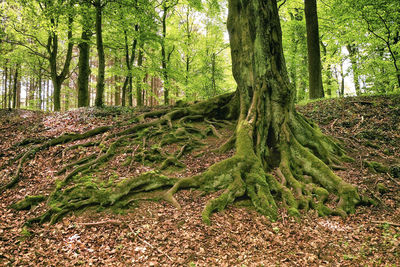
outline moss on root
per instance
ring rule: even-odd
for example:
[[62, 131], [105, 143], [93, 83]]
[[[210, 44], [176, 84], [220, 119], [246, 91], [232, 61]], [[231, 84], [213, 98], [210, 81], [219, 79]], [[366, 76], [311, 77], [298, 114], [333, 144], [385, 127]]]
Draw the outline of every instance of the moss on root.
[[37, 195], [33, 196], [28, 196], [21, 200], [15, 203], [10, 206], [12, 209], [19, 210], [28, 210], [42, 202], [46, 199], [46, 197], [42, 195]]

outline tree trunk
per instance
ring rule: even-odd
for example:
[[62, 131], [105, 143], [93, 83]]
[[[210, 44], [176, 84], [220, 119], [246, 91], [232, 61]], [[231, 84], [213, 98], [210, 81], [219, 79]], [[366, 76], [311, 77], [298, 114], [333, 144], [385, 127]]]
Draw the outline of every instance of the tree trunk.
[[114, 100], [114, 104], [115, 106], [119, 106], [121, 103], [121, 87], [119, 83], [120, 81], [119, 76], [115, 75], [114, 77], [115, 85]]
[[8, 99], [7, 97], [8, 105], [7, 103], [8, 107], [9, 108], [13, 107], [11, 105], [12, 92], [14, 91], [12, 91], [13, 77], [12, 72], [12, 68], [10, 68], [9, 71], [10, 71], [9, 76], [9, 80], [8, 84], [9, 88], [8, 91]]
[[37, 106], [40, 111], [42, 108], [42, 70], [39, 70], [38, 85], [38, 101]]
[[19, 74], [19, 64], [17, 64], [15, 71], [14, 77], [13, 90], [13, 97], [12, 106], [14, 109], [17, 108], [17, 93]]
[[95, 9], [96, 7], [96, 41], [98, 57], [98, 70], [96, 90], [95, 107], [103, 107], [104, 90], [105, 84], [104, 85], [105, 75], [105, 58], [103, 42], [102, 31], [102, 11], [103, 7], [100, 0], [96, 0]]
[[81, 41], [78, 46], [79, 48], [79, 59], [78, 63], [79, 71], [77, 83], [78, 83], [78, 107], [85, 107], [89, 106], [89, 77], [91, 72], [90, 67], [89, 61], [90, 57], [90, 40], [92, 33], [90, 29], [87, 25], [83, 25], [82, 28]]
[[167, 63], [166, 46], [165, 42], [167, 33], [166, 30], [166, 23], [168, 8], [166, 4], [164, 3], [163, 7], [162, 26], [162, 36], [161, 45], [162, 65], [162, 70], [164, 81], [164, 86], [163, 84], [164, 90], [164, 104], [167, 105], [169, 104], [169, 87]]
[[305, 12], [307, 35], [308, 64], [309, 76], [309, 99], [324, 98], [324, 93], [322, 81], [321, 66], [320, 50], [319, 41], [319, 32], [317, 12], [317, 7], [316, 0], [305, 0]]
[[356, 57], [357, 49], [354, 45], [348, 44], [346, 47], [348, 51], [352, 67], [353, 77], [354, 84], [357, 97], [358, 96], [362, 95], [361, 94], [359, 79], [358, 69]]
[[[4, 72], [4, 91], [3, 104], [3, 108], [7, 108], [7, 97], [8, 93], [7, 95], [8, 77], [8, 67], [6, 66]], [[7, 59], [6, 63], [7, 65], [8, 60]]]
[[17, 89], [16, 104], [16, 108], [20, 109], [21, 99], [21, 80], [20, 78], [17, 85]]
[[[140, 74], [138, 78], [137, 76], [136, 86], [136, 90], [137, 106], [143, 106], [142, 91], [142, 77]], [[139, 49], [138, 60], [138, 68], [142, 68], [141, 67], [143, 63], [143, 53], [142, 49]]]

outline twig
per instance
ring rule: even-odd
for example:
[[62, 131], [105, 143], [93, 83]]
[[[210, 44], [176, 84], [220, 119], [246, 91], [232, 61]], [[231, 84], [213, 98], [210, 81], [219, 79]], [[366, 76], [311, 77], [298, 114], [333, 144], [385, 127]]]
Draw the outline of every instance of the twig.
[[78, 223], [78, 225], [87, 226], [93, 226], [97, 225], [108, 224], [121, 225], [122, 223], [121, 221], [117, 220], [108, 220], [106, 221], [93, 222], [85, 223]]
[[396, 227], [400, 227], [400, 223], [396, 223], [384, 221], [371, 221], [371, 223], [378, 224], [386, 224], [391, 225]]
[[174, 261], [166, 254], [166, 253], [159, 249], [155, 247], [144, 239], [139, 236], [138, 234], [133, 231], [132, 227], [128, 224], [127, 225], [131, 231], [131, 232], [135, 234], [135, 235], [139, 240], [147, 245], [152, 248], [156, 250], [160, 253], [164, 255], [172, 262]]
[[335, 119], [331, 125], [331, 127], [330, 127], [333, 132], [333, 127], [335, 123], [336, 123], [338, 119]]
[[389, 173], [386, 173], [390, 179], [391, 180], [395, 183], [400, 186], [400, 182], [396, 181]]
[[377, 196], [373, 191], [368, 188], [367, 187], [367, 191], [370, 192], [371, 195], [376, 199], [383, 205], [386, 206], [383, 202], [382, 199]]

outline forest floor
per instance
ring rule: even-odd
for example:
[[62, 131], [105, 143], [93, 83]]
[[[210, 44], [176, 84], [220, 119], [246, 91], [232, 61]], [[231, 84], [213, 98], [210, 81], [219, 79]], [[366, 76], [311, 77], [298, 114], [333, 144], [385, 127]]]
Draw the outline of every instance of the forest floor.
[[[23, 168], [24, 179], [15, 187], [0, 194], [0, 266], [222, 266], [400, 266], [400, 96], [367, 96], [363, 97], [324, 100], [298, 107], [299, 111], [319, 124], [323, 132], [342, 141], [349, 156], [356, 160], [352, 163], [344, 163], [345, 170], [334, 171], [343, 179], [358, 186], [360, 191], [375, 199], [379, 204], [371, 207], [363, 206], [358, 207], [356, 213], [344, 219], [337, 217], [319, 217], [314, 211], [304, 212], [299, 220], [287, 216], [285, 210], [280, 210], [280, 218], [274, 223], [255, 211], [238, 205], [231, 205], [225, 211], [213, 214], [210, 227], [201, 222], [201, 213], [206, 201], [219, 193], [206, 194], [195, 190], [181, 190], [175, 195], [182, 208], [178, 209], [163, 201], [157, 202], [144, 201], [129, 209], [121, 212], [87, 210], [80, 213], [67, 216], [55, 224], [35, 225], [28, 231], [22, 227], [26, 220], [42, 213], [46, 208], [44, 203], [28, 211], [16, 211], [8, 207], [28, 195], [49, 194], [59, 176], [55, 175], [61, 166], [95, 151], [97, 147], [81, 148], [66, 152], [65, 148], [73, 144], [59, 145], [40, 152]], [[30, 146], [15, 146], [25, 138], [48, 138], [58, 136], [66, 132], [83, 132], [102, 125], [108, 125], [127, 120], [133, 115], [129, 110], [109, 108], [105, 110], [81, 109], [60, 113], [46, 113], [26, 110], [0, 111], [0, 166]], [[186, 166], [183, 170], [168, 169], [166, 174], [182, 177], [200, 173], [215, 162], [231, 156], [233, 150], [222, 155], [210, 152], [232, 134], [233, 127], [219, 130], [224, 138], [209, 137], [203, 141], [206, 145], [181, 159]], [[136, 152], [134, 147], [130, 156], [125, 153], [117, 155], [99, 171], [95, 172], [96, 179], [113, 183], [155, 168], [151, 164], [144, 165], [126, 160]], [[6, 183], [16, 168], [14, 164], [0, 172], [0, 185]], [[378, 162], [383, 165], [371, 164], [367, 162]], [[166, 150], [175, 148], [166, 146]]]

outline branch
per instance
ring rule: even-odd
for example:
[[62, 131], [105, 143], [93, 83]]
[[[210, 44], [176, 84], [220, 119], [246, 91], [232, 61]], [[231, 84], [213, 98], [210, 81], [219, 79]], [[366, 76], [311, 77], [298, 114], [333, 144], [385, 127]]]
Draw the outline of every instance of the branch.
[[285, 4], [287, 0], [284, 0], [283, 3], [282, 3], [278, 6], [278, 10]]
[[379, 39], [380, 39], [386, 43], [388, 42], [382, 37], [375, 33], [371, 28], [371, 26], [368, 20], [369, 19], [366, 19], [362, 14], [362, 18], [366, 21], [367, 25], [367, 27], [368, 31], [378, 38]]
[[68, 74], [71, 60], [72, 58], [73, 46], [73, 42], [71, 41], [72, 37], [72, 31], [73, 17], [70, 15], [68, 23], [69, 23], [68, 28], [68, 45], [66, 59], [64, 64], [63, 69], [60, 75], [60, 76], [65, 78]]
[[41, 42], [36, 36], [26, 33], [18, 29], [17, 28], [15, 25], [12, 25], [12, 28], [18, 33], [31, 38], [35, 40], [38, 44], [45, 48], [46, 48], [46, 45]]
[[25, 44], [21, 42], [17, 41], [8, 40], [4, 40], [5, 42], [10, 44], [19, 45], [24, 47], [28, 49], [32, 54], [36, 55], [45, 59], [49, 59], [50, 58], [45, 55], [39, 52], [32, 49], [32, 48]]
[[386, 224], [391, 225], [396, 227], [400, 227], [400, 223], [396, 223], [384, 221], [371, 221], [371, 223], [378, 224]]

